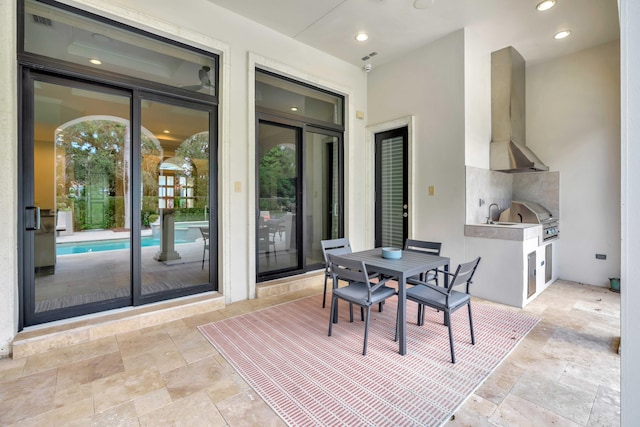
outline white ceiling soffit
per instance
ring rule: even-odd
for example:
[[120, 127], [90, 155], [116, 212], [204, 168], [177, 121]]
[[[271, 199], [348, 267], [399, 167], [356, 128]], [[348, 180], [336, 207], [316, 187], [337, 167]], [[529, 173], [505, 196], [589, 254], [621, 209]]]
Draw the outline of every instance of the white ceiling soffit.
[[[537, 12], [536, 6], [539, 0], [421, 0], [427, 7], [423, 9], [413, 8], [414, 0], [208, 0], [213, 3], [355, 65], [362, 66], [365, 62], [377, 65], [393, 60], [455, 31], [466, 27], [483, 40], [492, 51], [508, 46], [516, 48], [529, 64], [541, 62], [619, 39], [619, 32], [617, 0], [557, 0], [555, 7], [545, 12]], [[573, 31], [568, 40], [554, 40], [553, 35], [564, 28]], [[359, 31], [366, 31], [370, 38], [364, 43], [357, 43], [354, 38]], [[379, 54], [365, 61], [361, 59], [372, 52]]]

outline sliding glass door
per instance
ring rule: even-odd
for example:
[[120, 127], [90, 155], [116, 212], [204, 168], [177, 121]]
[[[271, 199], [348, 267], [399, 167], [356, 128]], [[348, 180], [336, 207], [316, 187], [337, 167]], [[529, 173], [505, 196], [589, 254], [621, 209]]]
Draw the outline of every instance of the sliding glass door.
[[300, 175], [300, 166], [301, 128], [265, 121], [260, 121], [258, 127], [258, 171], [256, 233], [256, 251], [258, 276], [263, 276], [279, 271], [294, 270], [300, 267], [300, 225], [299, 216], [301, 180]]
[[257, 150], [256, 253], [258, 277], [264, 279], [318, 268], [324, 263], [320, 244], [321, 240], [339, 237], [341, 232], [342, 205], [341, 200], [341, 139], [339, 133], [303, 125], [286, 124], [275, 121], [260, 120], [258, 124]]
[[131, 111], [132, 99], [129, 93], [42, 75], [27, 78], [26, 89], [31, 92], [27, 105], [33, 116], [32, 126], [27, 127], [22, 139], [23, 169], [24, 236], [26, 289], [27, 324], [94, 311], [91, 307], [116, 307], [128, 305], [131, 298], [131, 244], [130, 240], [131, 210], [126, 201], [130, 196], [131, 171], [126, 153], [131, 150]]
[[215, 215], [211, 208], [212, 161], [210, 157], [210, 135], [216, 110], [211, 107], [157, 96], [143, 96], [135, 92], [24, 70], [24, 126], [21, 139], [22, 176], [21, 189], [23, 258], [24, 322], [29, 325], [210, 290], [216, 278], [217, 240]]
[[139, 239], [141, 272], [141, 297], [150, 297], [208, 285], [210, 281], [210, 261], [216, 259], [211, 237], [216, 234], [210, 223], [210, 129], [213, 111], [195, 105], [159, 97], [146, 98], [141, 101], [140, 176], [142, 192]]

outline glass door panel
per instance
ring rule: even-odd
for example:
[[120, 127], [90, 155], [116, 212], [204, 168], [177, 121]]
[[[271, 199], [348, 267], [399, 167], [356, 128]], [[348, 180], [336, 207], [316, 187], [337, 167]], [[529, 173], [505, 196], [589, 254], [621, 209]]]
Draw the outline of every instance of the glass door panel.
[[319, 131], [307, 131], [305, 137], [305, 162], [304, 166], [305, 200], [305, 243], [306, 265], [323, 264], [324, 261], [320, 244], [321, 240], [338, 238], [340, 234], [340, 215], [339, 144], [339, 137]]
[[24, 164], [25, 182], [34, 184], [25, 188], [24, 198], [28, 213], [25, 226], [25, 268], [31, 264], [32, 275], [26, 275], [27, 309], [24, 316], [27, 324], [38, 323], [38, 318], [57, 319], [99, 310], [91, 307], [104, 306], [107, 301], [116, 306], [129, 305], [131, 292], [130, 277], [130, 210], [127, 201], [130, 194], [130, 170], [127, 156], [131, 139], [130, 119], [131, 101], [128, 95], [108, 92], [98, 86], [83, 85], [59, 79], [31, 80], [33, 93], [33, 117], [32, 140], [26, 137], [25, 144], [34, 144], [31, 152], [25, 147]]
[[376, 246], [388, 246], [402, 248], [408, 234], [407, 157], [407, 136], [408, 132], [407, 127], [381, 133], [375, 134], [376, 154], [376, 223], [375, 242]]
[[210, 283], [210, 248], [218, 243], [210, 241], [209, 181], [210, 111], [175, 105], [157, 101], [143, 100], [141, 115], [141, 158], [140, 169], [142, 190], [140, 247], [141, 253], [141, 294], [146, 295], [164, 292], [178, 292], [185, 289]]
[[257, 212], [256, 225], [257, 270], [259, 275], [280, 270], [298, 269], [300, 265], [299, 256], [299, 227], [297, 219], [299, 184], [299, 153], [300, 129], [296, 127], [291, 127], [264, 122], [260, 122], [258, 128], [258, 152], [257, 156], [258, 170]]

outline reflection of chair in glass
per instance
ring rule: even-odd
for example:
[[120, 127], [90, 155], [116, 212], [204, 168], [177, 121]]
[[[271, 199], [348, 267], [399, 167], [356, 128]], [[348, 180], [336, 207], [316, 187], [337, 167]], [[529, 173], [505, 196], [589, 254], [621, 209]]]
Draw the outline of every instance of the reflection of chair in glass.
[[258, 219], [258, 247], [260, 251], [265, 251], [268, 257], [270, 252], [272, 246], [275, 260], [277, 263], [277, 256], [275, 244], [275, 234], [274, 227], [269, 225], [261, 215]]
[[[334, 283], [332, 290], [332, 300], [329, 321], [329, 328], [328, 335], [331, 336], [332, 332], [332, 325], [334, 321], [337, 323], [337, 307], [338, 299], [343, 299], [351, 304], [355, 304], [366, 309], [365, 328], [363, 350], [363, 355], [366, 355], [368, 333], [368, 329], [370, 321], [371, 306], [379, 303], [396, 294], [396, 290], [384, 285], [385, 281], [382, 280], [376, 283], [370, 281], [364, 262], [349, 259], [332, 254], [329, 254], [330, 268]], [[337, 287], [337, 282], [340, 280], [346, 281], [350, 284], [344, 287]], [[351, 312], [350, 321], [353, 322], [353, 315]]]
[[210, 232], [208, 227], [199, 227], [203, 240], [204, 247], [203, 248], [202, 269], [204, 268], [205, 258], [205, 254], [208, 249], [209, 251], [209, 236]]
[[[475, 344], [472, 319], [469, 289], [474, 274], [480, 261], [480, 256], [471, 262], [460, 264], [454, 274], [444, 271], [436, 270], [437, 273], [447, 274], [452, 277], [448, 288], [441, 287], [425, 282], [414, 279], [408, 279], [407, 283], [418, 285], [406, 290], [406, 299], [438, 310], [444, 311], [444, 322], [448, 329], [452, 364], [455, 360], [450, 314], [467, 304], [469, 318], [471, 337], [471, 343]], [[457, 291], [452, 288], [462, 284], [466, 284], [464, 291]], [[418, 325], [421, 327], [424, 323], [418, 314]]]

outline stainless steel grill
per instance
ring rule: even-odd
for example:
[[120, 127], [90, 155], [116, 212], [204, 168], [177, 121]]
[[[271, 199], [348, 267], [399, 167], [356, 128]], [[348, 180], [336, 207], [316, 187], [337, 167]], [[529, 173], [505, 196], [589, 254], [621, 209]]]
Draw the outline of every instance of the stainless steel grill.
[[537, 203], [528, 201], [513, 201], [509, 213], [509, 221], [511, 222], [530, 223], [541, 224], [543, 231], [543, 241], [546, 241], [558, 238], [559, 232], [559, 223], [558, 218], [554, 218], [549, 211]]

